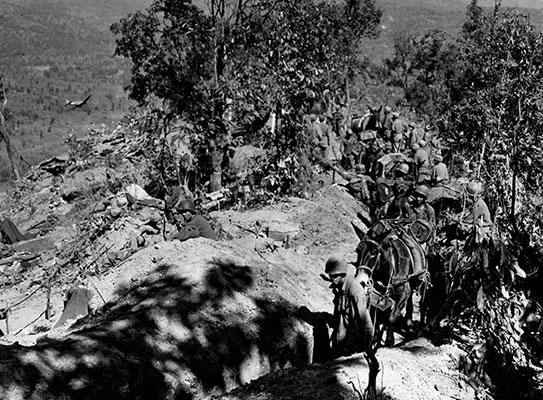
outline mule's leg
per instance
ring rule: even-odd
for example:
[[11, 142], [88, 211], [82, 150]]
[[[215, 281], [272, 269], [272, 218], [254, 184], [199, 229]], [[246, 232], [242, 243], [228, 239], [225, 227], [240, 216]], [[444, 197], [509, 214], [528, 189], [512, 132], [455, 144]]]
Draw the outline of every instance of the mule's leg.
[[380, 370], [379, 360], [376, 357], [376, 348], [371, 348], [373, 349], [367, 351], [365, 355], [368, 365], [369, 369], [368, 384], [366, 391], [366, 399], [371, 400], [377, 398], [377, 384], [376, 382], [378, 374]]
[[410, 283], [407, 282], [394, 286], [394, 294], [396, 302], [390, 316], [388, 323], [387, 338], [384, 344], [388, 347], [392, 347], [394, 344], [394, 330], [401, 315], [401, 313], [406, 307], [408, 300], [411, 296], [411, 289], [409, 284]]
[[414, 306], [413, 301], [413, 294], [411, 290], [411, 293], [407, 300], [406, 307], [406, 311], [405, 318], [406, 326], [408, 327], [412, 325], [413, 311]]

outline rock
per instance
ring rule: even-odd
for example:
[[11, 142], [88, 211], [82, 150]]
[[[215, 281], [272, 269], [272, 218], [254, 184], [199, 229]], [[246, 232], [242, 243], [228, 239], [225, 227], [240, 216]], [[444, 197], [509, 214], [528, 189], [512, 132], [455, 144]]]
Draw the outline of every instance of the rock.
[[117, 207], [123, 207], [127, 205], [129, 203], [127, 198], [125, 194], [120, 194], [116, 196], [116, 203]]
[[145, 223], [149, 223], [158, 224], [162, 223], [162, 213], [158, 211], [154, 208], [148, 207], [144, 207], [138, 211], [139, 219]]
[[126, 198], [130, 204], [135, 204], [139, 201], [146, 199], [152, 199], [152, 197], [140, 186], [136, 184], [132, 184], [125, 188], [125, 190]]
[[114, 207], [110, 209], [109, 210], [109, 215], [114, 218], [118, 218], [119, 217], [121, 213], [121, 209], [117, 208], [118, 207]]
[[163, 200], [157, 199], [150, 197], [151, 198], [140, 199], [136, 201], [136, 204], [148, 207], [151, 207], [163, 210], [165, 209], [165, 203]]
[[264, 226], [264, 230], [268, 237], [278, 242], [289, 242], [297, 236], [300, 230], [300, 228], [298, 224], [286, 221], [270, 221], [267, 226]]
[[105, 201], [101, 201], [96, 203], [95, 204], [92, 208], [92, 212], [94, 213], [101, 212], [105, 211], [107, 207], [107, 202]]
[[101, 188], [105, 186], [111, 177], [112, 171], [104, 167], [95, 168], [75, 173], [73, 177], [66, 179], [64, 183], [60, 185], [60, 193], [64, 200], [68, 201], [72, 201], [77, 198], [84, 196], [85, 194], [89, 195], [94, 193]]
[[137, 243], [138, 247], [143, 247], [145, 245], [146, 241], [144, 237], [142, 236], [138, 236], [136, 240], [137, 240]]

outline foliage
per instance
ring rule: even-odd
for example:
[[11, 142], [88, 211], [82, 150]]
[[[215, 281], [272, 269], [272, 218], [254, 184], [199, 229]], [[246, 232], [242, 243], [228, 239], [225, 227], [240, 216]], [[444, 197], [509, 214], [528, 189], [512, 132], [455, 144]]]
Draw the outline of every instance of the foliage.
[[[450, 150], [476, 162], [477, 167], [471, 177], [485, 182], [487, 200], [494, 216], [493, 238], [490, 243], [478, 245], [468, 239], [464, 256], [455, 265], [447, 304], [455, 319], [477, 318], [475, 330], [486, 351], [479, 361], [496, 382], [506, 383], [512, 391], [527, 393], [538, 388], [535, 378], [540, 360], [533, 359], [530, 348], [521, 340], [516, 312], [524, 306], [519, 299], [519, 290], [531, 289], [530, 295], [539, 301], [543, 299], [542, 276], [533, 260], [541, 258], [541, 211], [538, 204], [542, 194], [541, 179], [542, 157], [539, 132], [543, 131], [543, 90], [540, 83], [543, 78], [543, 35], [531, 25], [528, 17], [512, 10], [502, 10], [498, 0], [492, 12], [483, 11], [474, 0], [468, 5], [467, 18], [460, 35], [456, 39], [435, 31], [397, 42], [398, 55], [388, 63], [408, 94], [408, 98], [419, 111], [430, 112], [435, 123], [440, 122]], [[532, 276], [524, 281], [515, 281], [518, 266]]]
[[[210, 13], [205, 13], [189, 1], [156, 0], [146, 13], [137, 12], [111, 27], [117, 38], [117, 54], [133, 60], [132, 79], [128, 89], [131, 97], [143, 105], [153, 98], [163, 100], [168, 114], [194, 124], [195, 154], [208, 153], [213, 160], [198, 164], [198, 169], [212, 175], [227, 168], [222, 157], [232, 143], [256, 144], [269, 150], [269, 178], [261, 181], [283, 192], [295, 191], [297, 187], [292, 185], [299, 160], [291, 162], [305, 152], [307, 145], [304, 135], [304, 116], [313, 104], [323, 101], [316, 95], [326, 90], [336, 92], [355, 71], [358, 40], [364, 36], [376, 36], [381, 14], [373, 0], [349, 1], [343, 5], [305, 0], [295, 3], [284, 0], [249, 1], [233, 5], [225, 1], [208, 1]], [[265, 124], [273, 114], [277, 120], [277, 126], [269, 128]], [[287, 168], [288, 174], [276, 174], [279, 170]]]

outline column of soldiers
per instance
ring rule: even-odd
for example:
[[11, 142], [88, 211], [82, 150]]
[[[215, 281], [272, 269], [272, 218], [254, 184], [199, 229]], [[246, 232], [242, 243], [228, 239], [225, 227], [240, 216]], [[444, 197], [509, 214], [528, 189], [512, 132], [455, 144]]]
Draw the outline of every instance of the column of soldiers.
[[[364, 129], [358, 131], [343, 105], [334, 115], [311, 116], [310, 136], [313, 143], [313, 157], [330, 167], [348, 181], [348, 187], [353, 195], [373, 209], [373, 219], [401, 219], [425, 221], [435, 230], [426, 248], [427, 253], [432, 248], [435, 240], [436, 212], [428, 202], [429, 193], [432, 188], [448, 185], [450, 179], [439, 138], [430, 127], [408, 121], [389, 107], [384, 107], [374, 133], [370, 134]], [[332, 350], [337, 357], [357, 351], [367, 351], [372, 324], [366, 306], [366, 295], [364, 287], [359, 281], [349, 277], [347, 265], [341, 256], [332, 256], [326, 263], [323, 278], [330, 281], [334, 296], [334, 332], [332, 336]], [[492, 220], [488, 207], [482, 197], [483, 188], [481, 183], [471, 182], [464, 188], [471, 203], [459, 222], [472, 229], [476, 243], [484, 247], [489, 240]]]
[[[309, 132], [313, 147], [313, 157], [334, 170], [349, 182], [348, 186], [352, 194], [359, 200], [369, 205], [375, 219], [392, 218], [423, 219], [436, 226], [436, 215], [431, 205], [427, 203], [429, 192], [433, 187], [447, 185], [449, 181], [449, 171], [444, 161], [443, 150], [439, 138], [429, 125], [409, 121], [398, 112], [394, 112], [389, 106], [383, 107], [374, 130], [355, 130], [356, 118], [349, 117], [346, 105], [340, 104], [329, 114], [311, 115]], [[486, 203], [484, 207], [474, 206], [475, 211], [463, 219], [466, 224], [471, 224], [475, 221], [485, 221], [483, 225], [488, 225], [489, 215]], [[467, 186], [467, 195], [474, 199], [474, 205], [484, 202], [481, 198], [482, 187], [474, 183]], [[475, 215], [479, 209], [486, 210], [484, 218]]]

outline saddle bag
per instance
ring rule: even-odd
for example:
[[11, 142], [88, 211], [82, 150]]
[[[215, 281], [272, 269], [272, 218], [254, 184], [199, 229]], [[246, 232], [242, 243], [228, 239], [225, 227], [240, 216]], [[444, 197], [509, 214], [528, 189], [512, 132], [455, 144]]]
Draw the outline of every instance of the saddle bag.
[[421, 219], [417, 219], [409, 225], [409, 232], [418, 242], [422, 244], [427, 242], [432, 236], [432, 234], [435, 228], [430, 222]]
[[380, 311], [384, 311], [392, 308], [395, 304], [394, 300], [386, 294], [381, 293], [376, 289], [372, 287], [369, 294], [369, 304], [374, 307], [380, 310]]

